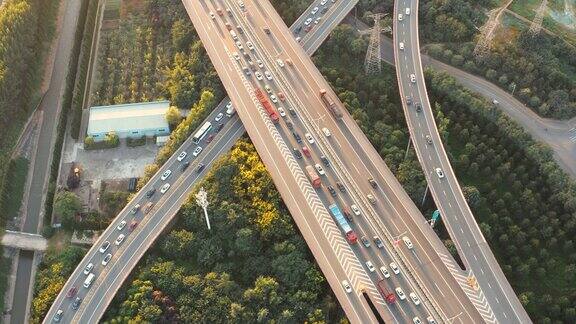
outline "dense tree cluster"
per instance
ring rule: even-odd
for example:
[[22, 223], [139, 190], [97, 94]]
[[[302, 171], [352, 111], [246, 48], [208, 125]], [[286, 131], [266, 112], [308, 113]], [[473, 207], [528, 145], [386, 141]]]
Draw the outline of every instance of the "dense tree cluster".
[[200, 42], [181, 2], [168, 0], [151, 0], [146, 3], [144, 12], [132, 14], [119, 22], [119, 27], [105, 32], [99, 48], [98, 79], [93, 99], [94, 104], [114, 104], [132, 102], [150, 101], [165, 98], [170, 99], [175, 106], [181, 109], [189, 109], [194, 102], [198, 101], [200, 94], [207, 89], [218, 96], [222, 95], [219, 80]]
[[0, 189], [4, 184], [4, 177], [6, 173], [12, 148], [20, 133], [22, 125], [28, 117], [39, 97], [38, 90], [43, 73], [42, 62], [47, 50], [48, 42], [53, 34], [57, 8], [60, 1], [26, 0], [4, 0], [0, 12]]
[[529, 107], [542, 116], [563, 119], [571, 118], [576, 116], [576, 80], [574, 76], [576, 72], [576, 48], [567, 45], [563, 40], [544, 34], [534, 36], [525, 31], [509, 41], [505, 46], [496, 46], [481, 60], [476, 60], [473, 55], [474, 43], [454, 45], [431, 45], [428, 50], [431, 55], [455, 66], [460, 67], [467, 71], [480, 75], [512, 93]]
[[286, 322], [313, 322], [318, 321], [335, 322], [342, 317], [342, 312], [337, 305], [322, 274], [316, 265], [305, 243], [297, 232], [290, 215], [283, 204], [266, 169], [251, 144], [241, 140], [230, 152], [216, 163], [213, 170], [201, 185], [206, 189], [211, 200], [210, 211], [212, 230], [208, 231], [204, 222], [202, 210], [192, 201], [184, 205], [178, 216], [178, 223], [173, 230], [160, 240], [154, 254], [146, 258], [143, 265], [137, 272], [133, 281], [128, 284], [122, 298], [110, 308], [105, 318], [110, 324], [131, 320], [151, 322], [224, 323]]

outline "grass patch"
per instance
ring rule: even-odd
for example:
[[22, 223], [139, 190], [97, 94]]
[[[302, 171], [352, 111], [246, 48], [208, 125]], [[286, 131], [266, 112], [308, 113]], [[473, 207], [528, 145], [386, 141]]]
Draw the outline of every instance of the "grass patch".
[[12, 218], [18, 214], [22, 201], [23, 194], [29, 166], [29, 161], [25, 158], [20, 157], [10, 161], [7, 174], [5, 180], [6, 180], [0, 204], [0, 209], [4, 214], [1, 221], [3, 226], [7, 220]]
[[1, 254], [3, 250], [2, 246], [0, 246], [0, 310], [4, 310], [4, 301], [8, 286], [8, 276], [9, 278], [12, 262], [12, 258], [5, 257]]

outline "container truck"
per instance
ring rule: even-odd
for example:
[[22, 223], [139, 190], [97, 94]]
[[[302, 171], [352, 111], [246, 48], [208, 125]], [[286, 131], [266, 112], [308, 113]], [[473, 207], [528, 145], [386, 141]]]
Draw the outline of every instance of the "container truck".
[[396, 299], [395, 295], [387, 289], [386, 285], [384, 280], [379, 280], [377, 284], [380, 292], [385, 299], [388, 304], [392, 304], [395, 303]]
[[318, 188], [320, 188], [321, 184], [321, 180], [314, 167], [309, 165], [307, 165], [306, 168], [308, 175], [309, 179], [311, 182], [313, 187], [317, 189]]
[[320, 92], [321, 99], [333, 115], [335, 118], [340, 119], [343, 117], [342, 113], [335, 103], [330, 97], [325, 89], [321, 89]]
[[255, 95], [266, 111], [273, 123], [278, 123], [279, 118], [278, 114], [272, 105], [263, 91], [259, 88], [258, 87], [255, 91]]

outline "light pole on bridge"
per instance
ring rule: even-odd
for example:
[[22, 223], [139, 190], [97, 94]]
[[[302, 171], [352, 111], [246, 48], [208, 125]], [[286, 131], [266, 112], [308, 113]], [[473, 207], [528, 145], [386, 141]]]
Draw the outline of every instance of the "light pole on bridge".
[[207, 206], [208, 208], [209, 203], [207, 199], [207, 193], [204, 189], [203, 186], [195, 196], [196, 198], [196, 202], [199, 206], [203, 208], [204, 214], [208, 229], [209, 231], [211, 228], [210, 223], [207, 211]]

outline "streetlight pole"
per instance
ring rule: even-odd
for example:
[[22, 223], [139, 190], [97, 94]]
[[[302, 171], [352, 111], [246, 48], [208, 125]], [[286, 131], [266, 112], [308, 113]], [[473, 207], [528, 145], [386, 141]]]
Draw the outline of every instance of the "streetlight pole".
[[208, 208], [209, 203], [207, 199], [207, 193], [204, 189], [203, 186], [195, 196], [196, 198], [196, 202], [199, 206], [203, 208], [204, 214], [208, 229], [209, 231], [211, 228], [210, 223], [207, 211], [207, 206]]

